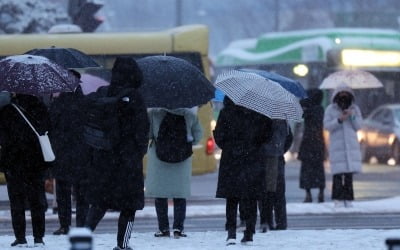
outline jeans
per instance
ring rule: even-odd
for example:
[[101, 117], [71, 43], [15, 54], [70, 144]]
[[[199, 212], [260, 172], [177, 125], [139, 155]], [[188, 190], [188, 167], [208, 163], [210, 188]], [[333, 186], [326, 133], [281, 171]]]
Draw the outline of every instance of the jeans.
[[[169, 231], [168, 207], [168, 199], [166, 198], [156, 198], [155, 201], [155, 205], [157, 216], [159, 229], [161, 232], [168, 231]], [[173, 198], [174, 208], [174, 216], [173, 229], [179, 229], [177, 230], [183, 231], [184, 227], [184, 221], [186, 217], [186, 199], [180, 198]]]

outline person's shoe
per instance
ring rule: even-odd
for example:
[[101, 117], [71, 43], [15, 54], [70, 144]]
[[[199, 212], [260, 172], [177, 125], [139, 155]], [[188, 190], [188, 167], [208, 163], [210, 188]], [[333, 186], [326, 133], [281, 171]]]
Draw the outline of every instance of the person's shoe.
[[181, 237], [187, 237], [187, 235], [182, 231], [178, 229], [174, 229], [173, 232], [174, 238], [177, 239]]
[[34, 247], [41, 247], [45, 245], [45, 243], [44, 243], [42, 238], [34, 238]]
[[170, 231], [166, 230], [167, 231], [159, 231], [154, 234], [155, 237], [170, 237]]
[[250, 232], [246, 230], [244, 232], [243, 238], [241, 240], [241, 244], [247, 245], [251, 245], [253, 242], [253, 233]]
[[13, 242], [11, 243], [11, 247], [15, 247], [13, 246], [20, 247], [27, 247], [27, 245], [28, 247], [27, 242], [25, 238], [23, 239], [17, 239]]
[[69, 227], [61, 227], [52, 233], [54, 234], [52, 235], [67, 235], [69, 232]]
[[311, 203], [312, 201], [312, 197], [310, 193], [306, 193], [306, 196], [303, 202], [306, 203]]
[[117, 246], [112, 249], [114, 250], [132, 250], [134, 249], [128, 246], [126, 248], [122, 248], [118, 246]]
[[318, 195], [318, 203], [323, 203], [324, 201], [324, 194], [320, 192]]
[[232, 245], [236, 245], [236, 239], [234, 238], [227, 238], [226, 243], [227, 246]]
[[336, 208], [340, 208], [344, 207], [344, 202], [340, 200], [334, 200], [334, 207]]
[[226, 241], [226, 245], [235, 245], [236, 243], [236, 229], [234, 230], [228, 230], [228, 236]]
[[347, 208], [352, 208], [353, 206], [353, 205], [352, 201], [348, 200], [345, 200], [344, 202], [344, 206]]

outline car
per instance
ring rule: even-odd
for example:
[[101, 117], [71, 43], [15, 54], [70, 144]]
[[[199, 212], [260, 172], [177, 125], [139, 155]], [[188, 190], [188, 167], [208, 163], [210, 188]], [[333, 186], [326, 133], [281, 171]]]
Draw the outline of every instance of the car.
[[386, 163], [390, 165], [396, 165], [400, 164], [400, 104], [386, 104], [375, 108], [363, 122], [362, 127], [357, 133], [361, 148], [362, 156], [362, 160], [365, 162], [370, 162], [371, 157], [375, 157], [379, 163]]

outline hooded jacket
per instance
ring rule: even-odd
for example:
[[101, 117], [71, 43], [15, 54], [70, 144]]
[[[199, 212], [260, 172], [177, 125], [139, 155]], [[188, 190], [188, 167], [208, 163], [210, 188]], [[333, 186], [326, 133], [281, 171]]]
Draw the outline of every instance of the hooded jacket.
[[87, 197], [90, 204], [98, 206], [117, 210], [130, 209], [136, 210], [144, 208], [144, 191], [143, 168], [142, 161], [144, 156], [147, 151], [149, 128], [149, 121], [147, 115], [146, 107], [142, 98], [136, 89], [140, 86], [141, 80], [141, 75], [140, 70], [132, 57], [118, 57], [115, 62], [112, 71], [112, 79], [109, 87], [103, 87], [99, 89], [100, 94], [115, 95], [128, 88], [132, 90], [123, 98], [124, 104], [119, 113], [120, 118], [121, 136], [121, 140], [118, 147], [110, 151], [92, 149], [91, 162], [88, 168], [88, 186]]
[[[345, 173], [356, 173], [361, 171], [361, 156], [360, 145], [357, 138], [357, 130], [361, 128], [362, 118], [359, 107], [354, 102], [354, 94], [351, 88], [346, 85], [341, 85], [334, 90], [331, 99], [331, 104], [326, 109], [324, 117], [324, 128], [329, 131], [329, 160], [332, 174]], [[351, 110], [352, 114], [349, 118], [340, 123], [338, 120], [342, 113], [342, 109], [334, 102], [335, 98], [340, 92], [347, 92], [353, 97], [352, 102], [348, 109]]]

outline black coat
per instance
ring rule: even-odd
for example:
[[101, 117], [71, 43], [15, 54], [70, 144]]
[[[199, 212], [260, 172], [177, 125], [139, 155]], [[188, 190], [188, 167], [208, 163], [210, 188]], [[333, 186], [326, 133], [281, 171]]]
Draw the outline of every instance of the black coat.
[[[145, 104], [139, 93], [135, 90], [129, 97], [129, 102], [125, 102], [119, 114], [121, 121], [120, 125], [122, 132], [121, 141], [118, 147], [110, 151], [92, 149], [91, 160], [88, 169], [88, 179], [89, 183], [88, 187], [87, 198], [90, 204], [105, 208], [116, 209], [114, 210], [131, 209], [137, 210], [144, 208], [144, 184], [142, 159], [147, 151], [149, 131], [149, 123]], [[107, 87], [102, 89], [106, 91]]]
[[79, 88], [75, 93], [63, 93], [51, 103], [50, 110], [49, 109], [52, 128], [50, 132], [51, 141], [56, 157], [52, 170], [53, 177], [55, 178], [73, 183], [86, 177], [86, 169], [89, 159], [89, 147], [83, 142], [83, 131], [84, 111], [83, 94]]
[[219, 169], [218, 183], [216, 195], [217, 198], [244, 198], [257, 199], [265, 195], [265, 166], [262, 145], [270, 140], [271, 134], [271, 120], [264, 116], [253, 111], [237, 106], [232, 103], [224, 101], [225, 106], [220, 112], [214, 133], [214, 137], [217, 144], [222, 150], [222, 154]]
[[[49, 163], [44, 162], [38, 138], [28, 124], [13, 106], [10, 103], [0, 110], [0, 131], [1, 153], [1, 161], [0, 165], [3, 171], [11, 171], [16, 172], [20, 171], [27, 172], [34, 172], [41, 171], [49, 167]], [[47, 108], [43, 102], [36, 97], [27, 95], [18, 95], [11, 100], [11, 101], [19, 106], [32, 124], [38, 132], [39, 134], [43, 134], [50, 129], [50, 122]]]
[[323, 127], [324, 109], [320, 104], [322, 99], [319, 95], [319, 93], [315, 94], [314, 91], [309, 92], [310, 101], [307, 105], [303, 105], [304, 109], [304, 129], [303, 136], [299, 151], [298, 158], [301, 162], [300, 181], [300, 188], [321, 188], [325, 187], [325, 178], [323, 162], [325, 159], [325, 154], [326, 150], [323, 135]]

